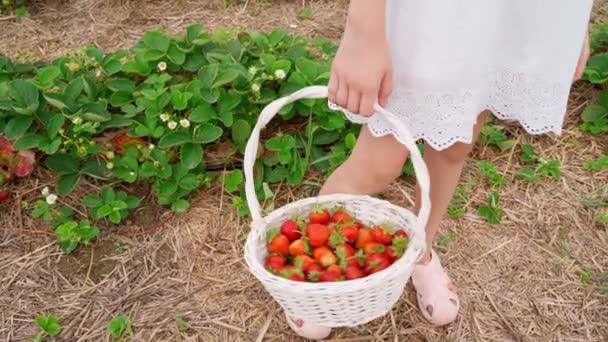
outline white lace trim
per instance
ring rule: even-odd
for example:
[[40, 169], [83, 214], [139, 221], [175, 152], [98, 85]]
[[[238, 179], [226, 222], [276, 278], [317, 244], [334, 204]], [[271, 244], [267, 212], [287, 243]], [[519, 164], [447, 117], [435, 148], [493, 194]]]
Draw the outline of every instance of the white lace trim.
[[[398, 88], [393, 91], [387, 109], [402, 119], [404, 124], [416, 139], [424, 139], [434, 150], [443, 150], [458, 142], [472, 144], [473, 128], [476, 122], [478, 114], [486, 110], [491, 111], [498, 119], [517, 122], [530, 134], [542, 134], [551, 132], [560, 135], [565, 114], [571, 84], [552, 82], [526, 74], [504, 71], [496, 73], [492, 83], [480, 90], [469, 90], [458, 92], [423, 92]], [[403, 140], [392, 126], [378, 114], [367, 118], [353, 113], [329, 101], [329, 109], [342, 111], [350, 121], [360, 124], [367, 123], [372, 134], [377, 137], [390, 134], [403, 144]]]

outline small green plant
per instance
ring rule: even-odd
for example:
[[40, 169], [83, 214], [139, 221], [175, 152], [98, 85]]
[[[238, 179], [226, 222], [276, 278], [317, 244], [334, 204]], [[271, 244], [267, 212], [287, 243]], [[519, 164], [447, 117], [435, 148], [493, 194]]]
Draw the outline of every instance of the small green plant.
[[596, 221], [601, 224], [608, 225], [608, 213], [602, 213], [598, 214]]
[[182, 318], [178, 316], [178, 317], [175, 318], [175, 321], [177, 329], [181, 332], [186, 332], [190, 330], [190, 324]]
[[482, 175], [488, 177], [489, 184], [493, 187], [499, 187], [508, 183], [507, 179], [503, 176], [496, 170], [496, 166], [494, 163], [486, 161], [478, 161], [477, 165]]
[[517, 175], [521, 180], [522, 182], [527, 183], [540, 183], [541, 179], [540, 178], [537, 174], [537, 172], [535, 168], [528, 167], [524, 167], [519, 170], [519, 171]]
[[481, 130], [480, 141], [487, 145], [494, 145], [498, 147], [501, 151], [505, 151], [510, 149], [516, 144], [515, 140], [509, 139], [505, 133], [503, 132], [504, 128], [503, 126], [495, 125], [485, 125]]
[[113, 339], [118, 339], [123, 337], [127, 334], [132, 335], [132, 331], [130, 322], [129, 318], [125, 315], [120, 315], [108, 322], [108, 326], [107, 328], [109, 332]]
[[308, 19], [312, 18], [313, 14], [314, 13], [312, 8], [308, 7], [303, 7], [300, 12], [299, 17], [303, 19]]
[[553, 160], [547, 161], [539, 158], [539, 164], [537, 167], [536, 171], [542, 175], [548, 178], [552, 178], [556, 180], [560, 180], [561, 176], [560, 166], [561, 164], [559, 160]]
[[88, 245], [99, 235], [99, 229], [91, 224], [88, 220], [82, 220], [78, 222], [70, 220], [60, 225], [55, 230], [61, 248], [64, 253], [68, 254], [75, 250], [80, 244], [84, 245]]
[[242, 170], [235, 170], [231, 172], [223, 174], [221, 181], [223, 185], [226, 192], [234, 192], [238, 190], [244, 180], [244, 176]]
[[522, 163], [524, 164], [528, 164], [535, 163], [538, 159], [538, 157], [533, 146], [529, 144], [525, 144], [521, 145], [521, 154], [520, 158]]
[[488, 203], [480, 206], [478, 210], [480, 216], [484, 217], [488, 223], [493, 224], [500, 224], [502, 217], [502, 211], [500, 205], [500, 198], [498, 192], [494, 192], [489, 195], [488, 199]]
[[61, 325], [59, 324], [59, 320], [57, 316], [53, 314], [47, 315], [40, 315], [36, 317], [35, 322], [38, 327], [41, 331], [37, 334], [34, 340], [36, 342], [42, 342], [44, 337], [48, 335], [52, 337], [59, 335], [62, 329]]
[[594, 171], [598, 171], [604, 169], [608, 169], [608, 156], [602, 156], [597, 159], [593, 161], [588, 161], [584, 163], [584, 168], [587, 170]]
[[90, 208], [91, 217], [95, 220], [100, 220], [107, 217], [113, 224], [118, 224], [128, 216], [130, 210], [137, 208], [141, 202], [137, 197], [129, 195], [123, 191], [116, 192], [111, 188], [105, 185], [98, 196], [92, 195], [90, 194], [84, 197], [82, 204]]
[[29, 16], [29, 12], [25, 6], [27, 2], [26, 0], [3, 0], [0, 3], [0, 15], [7, 15], [13, 13], [18, 17], [24, 17]]

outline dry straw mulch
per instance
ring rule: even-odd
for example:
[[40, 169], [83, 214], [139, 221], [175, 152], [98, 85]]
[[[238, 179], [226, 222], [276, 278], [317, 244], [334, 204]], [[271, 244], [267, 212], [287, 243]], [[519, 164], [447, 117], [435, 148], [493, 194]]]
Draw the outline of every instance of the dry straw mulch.
[[[196, 194], [191, 212], [177, 217], [162, 213], [142, 213], [155, 218], [148, 223], [104, 231], [101, 238], [91, 249], [82, 249], [70, 256], [61, 255], [50, 233], [14, 202], [0, 208], [0, 341], [30, 341], [36, 330], [32, 321], [38, 313], [56, 313], [65, 329], [56, 341], [110, 341], [105, 324], [120, 313], [131, 317], [134, 341], [299, 341], [288, 329], [278, 307], [243, 266], [242, 248], [248, 229], [247, 222], [237, 216], [229, 198], [216, 188]], [[466, 216], [447, 220], [437, 247], [460, 292], [463, 308], [458, 321], [446, 328], [435, 328], [425, 323], [419, 314], [411, 287], [389, 316], [358, 328], [337, 330], [332, 337], [337, 341], [608, 341], [608, 229], [594, 222], [602, 207], [588, 207], [589, 201], [608, 200], [608, 171], [592, 174], [582, 168], [583, 162], [599, 157], [608, 146], [605, 139], [580, 133], [576, 117], [596, 92], [588, 85], [578, 85], [573, 92], [570, 113], [563, 137], [530, 137], [514, 126], [508, 129], [523, 143], [532, 143], [543, 158], [561, 160], [563, 179], [530, 186], [519, 183], [514, 175], [520, 167], [517, 150], [498, 154], [493, 148], [477, 148], [472, 158], [495, 161], [498, 170], [512, 181], [500, 190], [504, 212], [503, 224], [490, 226], [477, 216], [475, 208], [487, 199], [488, 186], [477, 180], [473, 159], [463, 175], [463, 189], [470, 188]], [[198, 1], [190, 0], [156, 1], [80, 0], [37, 2], [29, 20], [0, 19], [0, 53], [17, 58], [53, 58], [91, 42], [107, 50], [130, 47], [147, 29], [160, 28], [177, 33], [190, 23], [201, 22], [212, 28], [221, 26], [260, 30], [282, 27], [295, 33], [338, 39], [345, 15], [346, 1], [303, 1], [315, 10], [312, 19], [299, 19], [302, 1], [272, 1], [272, 8], [263, 9], [260, 1], [240, 1], [227, 9], [221, 0]], [[385, 195], [403, 206], [411, 206], [412, 182], [408, 179], [395, 184]], [[43, 186], [51, 181], [42, 170], [36, 179], [30, 179], [18, 190], [21, 197], [32, 201]], [[302, 189], [281, 188], [281, 203], [302, 194]], [[190, 324], [188, 332], [179, 332], [174, 321], [179, 317]], [[591, 275], [587, 286], [579, 279], [584, 272]], [[597, 13], [605, 13], [604, 2], [599, 2]], [[84, 184], [82, 192], [95, 184]]]

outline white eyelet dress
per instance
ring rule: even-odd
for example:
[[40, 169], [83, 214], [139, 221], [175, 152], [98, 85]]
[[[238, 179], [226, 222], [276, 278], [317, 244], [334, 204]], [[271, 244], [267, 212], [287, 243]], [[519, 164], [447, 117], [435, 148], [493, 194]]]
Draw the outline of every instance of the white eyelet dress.
[[[458, 142], [471, 143], [474, 124], [479, 113], [489, 109], [498, 119], [518, 121], [530, 134], [552, 133], [561, 134], [569, 94], [591, 13], [592, 0], [387, 0], [387, 35], [391, 51], [394, 73], [394, 87], [387, 106], [388, 110], [399, 116], [417, 139], [422, 139], [436, 150], [442, 150]], [[369, 130], [376, 136], [392, 134], [400, 141], [399, 135], [379, 114], [367, 119]], [[363, 118], [343, 110], [351, 121], [363, 123]], [[333, 109], [341, 109], [330, 103]]]

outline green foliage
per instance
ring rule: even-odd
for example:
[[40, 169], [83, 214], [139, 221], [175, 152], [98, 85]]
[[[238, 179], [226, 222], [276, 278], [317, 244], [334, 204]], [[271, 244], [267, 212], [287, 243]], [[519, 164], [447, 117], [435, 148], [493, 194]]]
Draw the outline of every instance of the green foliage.
[[608, 156], [602, 156], [593, 161], [588, 161], [584, 163], [584, 168], [591, 171], [598, 171], [604, 169], [608, 169]]
[[584, 79], [594, 84], [601, 85], [604, 90], [598, 97], [596, 102], [588, 106], [581, 115], [582, 123], [580, 127], [582, 131], [594, 134], [602, 134], [608, 132], [608, 91], [605, 90], [606, 83], [608, 83], [608, 21], [604, 21], [603, 23], [597, 24], [593, 27], [590, 37], [590, 44], [593, 53], [589, 60], [583, 76]]
[[480, 206], [478, 210], [479, 215], [485, 218], [488, 223], [493, 224], [500, 224], [502, 217], [502, 211], [500, 205], [500, 198], [498, 192], [494, 192], [489, 195], [488, 199], [488, 203]]
[[40, 315], [36, 317], [35, 322], [37, 326], [41, 331], [37, 334], [34, 340], [35, 342], [39, 342], [43, 341], [43, 337], [46, 335], [53, 337], [59, 335], [62, 329], [61, 325], [59, 324], [59, 320], [57, 316], [53, 314], [47, 315]]
[[495, 164], [485, 161], [478, 161], [477, 165], [482, 175], [487, 177], [489, 182], [492, 187], [498, 187], [507, 184], [507, 179], [498, 172], [496, 168]]
[[132, 333], [130, 321], [127, 315], [120, 315], [108, 322], [107, 329], [113, 339], [118, 339], [123, 337], [127, 334], [131, 335]]
[[82, 204], [90, 208], [91, 217], [95, 220], [100, 220], [107, 217], [113, 224], [118, 224], [128, 216], [128, 211], [137, 208], [141, 202], [137, 197], [128, 195], [123, 191], [116, 192], [111, 188], [105, 185], [98, 196], [92, 195], [90, 194], [84, 197]]
[[503, 131], [504, 127], [497, 125], [487, 125], [481, 128], [480, 141], [481, 142], [486, 145], [494, 145], [498, 147], [501, 151], [505, 151], [511, 149], [515, 145], [515, 141], [509, 138]]
[[13, 14], [19, 17], [24, 17], [29, 16], [29, 12], [25, 6], [30, 2], [26, 0], [2, 0], [0, 3], [0, 16], [5, 15], [9, 15]]

